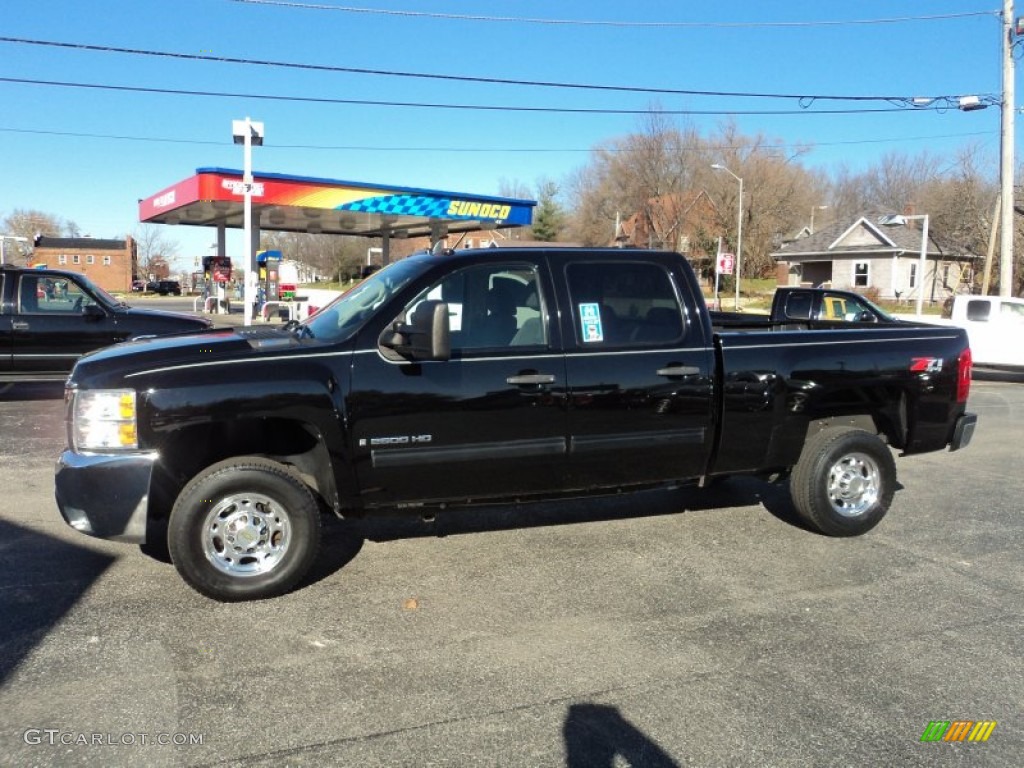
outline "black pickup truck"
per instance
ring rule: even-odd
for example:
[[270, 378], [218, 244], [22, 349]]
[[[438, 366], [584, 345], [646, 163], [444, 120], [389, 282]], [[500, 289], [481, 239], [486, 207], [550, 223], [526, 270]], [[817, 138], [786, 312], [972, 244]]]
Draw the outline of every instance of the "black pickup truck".
[[115, 343], [140, 337], [194, 331], [210, 327], [211, 321], [191, 315], [133, 308], [109, 295], [83, 275], [75, 272], [49, 269], [32, 269], [5, 265], [0, 268], [0, 382], [64, 381], [81, 355]]
[[796, 509], [819, 531], [833, 536], [861, 535], [885, 515], [897, 486], [893, 447], [905, 454], [961, 448], [970, 441], [977, 418], [966, 410], [972, 362], [964, 331], [954, 328], [879, 325], [835, 330], [715, 332], [689, 263], [676, 253], [602, 249], [499, 249], [417, 256], [389, 265], [302, 324], [130, 342], [80, 359], [67, 383], [68, 446], [56, 469], [56, 499], [64, 520], [85, 534], [138, 543], [164, 527], [171, 556], [181, 576], [200, 593], [225, 601], [280, 595], [298, 583], [317, 556], [322, 511], [344, 516], [388, 508], [427, 514], [438, 505], [596, 493], [665, 484], [696, 483], [739, 473], [788, 479]]
[[753, 328], [759, 323], [763, 326], [771, 325], [810, 328], [827, 328], [834, 324], [849, 323], [898, 323], [903, 322], [891, 316], [862, 295], [849, 291], [827, 288], [780, 286], [775, 290], [770, 314], [766, 316], [749, 313], [718, 311], [711, 312], [712, 322], [721, 327], [735, 328], [742, 327]]

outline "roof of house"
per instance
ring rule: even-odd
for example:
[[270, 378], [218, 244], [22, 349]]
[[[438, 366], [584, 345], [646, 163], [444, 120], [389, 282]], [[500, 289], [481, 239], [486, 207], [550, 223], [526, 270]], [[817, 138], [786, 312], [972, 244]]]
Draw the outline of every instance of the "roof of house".
[[[896, 253], [901, 252], [920, 253], [922, 230], [906, 225], [882, 225], [865, 216], [852, 221], [847, 220], [829, 225], [807, 236], [786, 243], [771, 255], [777, 259], [784, 260], [802, 256], [823, 255], [837, 256], [873, 252]], [[927, 252], [929, 256], [941, 257], [945, 253], [929, 233]]]
[[641, 218], [647, 217], [654, 232], [660, 236], [665, 235], [661, 230], [670, 224], [674, 225], [679, 221], [685, 219], [700, 201], [704, 201], [712, 208], [717, 208], [705, 190], [694, 191], [657, 196], [647, 199], [647, 208], [642, 211], [637, 211], [620, 223], [620, 234], [628, 239], [634, 236]]
[[126, 240], [120, 239], [103, 239], [83, 237], [67, 238], [43, 236], [35, 239], [34, 248], [42, 248], [76, 250], [124, 250], [126, 246]]

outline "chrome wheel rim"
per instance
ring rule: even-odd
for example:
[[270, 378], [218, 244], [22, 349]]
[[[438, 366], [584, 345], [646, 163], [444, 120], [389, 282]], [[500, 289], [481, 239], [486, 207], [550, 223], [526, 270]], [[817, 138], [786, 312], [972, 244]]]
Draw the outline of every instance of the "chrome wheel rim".
[[863, 514], [877, 502], [881, 491], [881, 481], [879, 464], [870, 456], [863, 453], [850, 453], [839, 459], [831, 468], [828, 475], [827, 494], [832, 508], [839, 514], [846, 517], [855, 517]]
[[248, 577], [267, 573], [279, 566], [291, 543], [291, 528], [288, 514], [278, 502], [268, 496], [253, 493], [245, 494], [231, 494], [218, 501], [205, 518], [202, 535], [204, 555], [219, 571], [232, 576]]

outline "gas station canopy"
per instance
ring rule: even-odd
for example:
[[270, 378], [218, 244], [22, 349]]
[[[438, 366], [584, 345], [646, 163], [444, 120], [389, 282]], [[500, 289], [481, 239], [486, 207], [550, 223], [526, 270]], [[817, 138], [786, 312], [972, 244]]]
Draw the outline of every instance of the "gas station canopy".
[[[458, 193], [267, 173], [254, 173], [251, 191], [254, 224], [262, 230], [393, 238], [428, 236], [435, 242], [450, 233], [529, 226], [536, 201]], [[234, 228], [244, 228], [244, 186], [242, 171], [216, 168], [199, 168], [194, 175], [139, 202], [139, 222]]]

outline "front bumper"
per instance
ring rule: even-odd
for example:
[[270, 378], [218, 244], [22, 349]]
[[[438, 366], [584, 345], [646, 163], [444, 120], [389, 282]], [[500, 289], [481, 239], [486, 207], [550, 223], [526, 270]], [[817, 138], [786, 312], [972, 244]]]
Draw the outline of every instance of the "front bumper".
[[950, 445], [950, 451], [954, 451], [967, 446], [970, 442], [973, 436], [977, 422], [977, 415], [973, 413], [965, 413], [958, 418], [955, 425], [952, 439]]
[[142, 544], [146, 539], [147, 517], [151, 476], [158, 454], [148, 453], [83, 455], [68, 450], [63, 452], [57, 462], [55, 479], [56, 499], [61, 515], [68, 524], [80, 532], [100, 538]]

